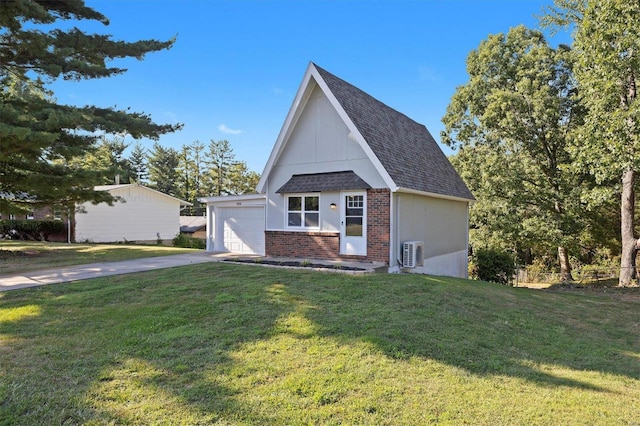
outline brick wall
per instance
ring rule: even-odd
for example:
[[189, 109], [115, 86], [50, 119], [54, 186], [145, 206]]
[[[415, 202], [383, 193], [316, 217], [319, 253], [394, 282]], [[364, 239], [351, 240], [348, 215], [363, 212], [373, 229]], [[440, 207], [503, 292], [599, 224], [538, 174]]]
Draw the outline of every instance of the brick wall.
[[311, 232], [271, 231], [265, 231], [265, 238], [266, 252], [267, 256], [280, 257], [309, 258], [333, 260], [339, 260], [339, 233]]
[[[33, 215], [32, 219], [45, 221], [48, 220], [54, 220], [53, 209], [49, 206], [40, 206], [32, 210]], [[62, 213], [61, 219], [65, 229], [59, 233], [48, 235], [48, 242], [67, 242], [69, 236], [67, 231], [68, 223], [66, 213]], [[14, 220], [29, 220], [27, 214], [21, 213], [23, 214], [14, 214]], [[9, 220], [11, 216], [11, 213], [1, 212], [0, 211], [1, 219], [5, 220]], [[73, 220], [72, 221], [72, 236], [71, 234], [72, 242], [74, 237]]]
[[316, 232], [265, 231], [266, 255], [274, 257], [286, 257], [333, 260], [377, 262], [388, 263], [389, 256], [390, 206], [390, 191], [386, 189], [372, 189], [367, 191], [367, 256], [350, 256], [340, 255], [340, 234], [336, 232], [329, 233], [325, 232]]
[[389, 259], [390, 231], [390, 190], [386, 189], [369, 189], [367, 193], [367, 258], [372, 261], [388, 263]]

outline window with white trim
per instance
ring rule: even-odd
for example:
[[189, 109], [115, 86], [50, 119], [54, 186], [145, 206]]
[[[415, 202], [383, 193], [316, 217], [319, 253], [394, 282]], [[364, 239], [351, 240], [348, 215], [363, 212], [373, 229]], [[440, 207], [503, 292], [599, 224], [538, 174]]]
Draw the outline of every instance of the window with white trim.
[[287, 226], [293, 228], [319, 228], [319, 195], [302, 195], [298, 196], [287, 196]]
[[26, 215], [26, 219], [29, 220], [33, 220], [34, 218], [34, 211], [29, 211]]

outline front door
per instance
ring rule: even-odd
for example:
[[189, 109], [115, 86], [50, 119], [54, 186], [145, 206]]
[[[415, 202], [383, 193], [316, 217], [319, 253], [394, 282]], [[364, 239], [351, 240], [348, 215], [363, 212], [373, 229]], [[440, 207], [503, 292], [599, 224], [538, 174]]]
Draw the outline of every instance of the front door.
[[366, 218], [366, 192], [342, 192], [341, 223], [340, 248], [341, 254], [350, 255], [367, 255]]

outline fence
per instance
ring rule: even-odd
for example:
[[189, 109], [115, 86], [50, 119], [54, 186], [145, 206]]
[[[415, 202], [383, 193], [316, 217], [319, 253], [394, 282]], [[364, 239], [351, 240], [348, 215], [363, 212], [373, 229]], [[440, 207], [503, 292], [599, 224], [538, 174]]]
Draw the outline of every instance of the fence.
[[[579, 284], [591, 283], [609, 280], [618, 280], [621, 267], [608, 267], [596, 268], [592, 266], [588, 266], [583, 268], [575, 268], [572, 272], [573, 282]], [[562, 282], [562, 277], [560, 272], [542, 271], [536, 271], [528, 270], [519, 266], [516, 271], [514, 286], [525, 284], [556, 284]], [[635, 276], [638, 276], [637, 271]]]

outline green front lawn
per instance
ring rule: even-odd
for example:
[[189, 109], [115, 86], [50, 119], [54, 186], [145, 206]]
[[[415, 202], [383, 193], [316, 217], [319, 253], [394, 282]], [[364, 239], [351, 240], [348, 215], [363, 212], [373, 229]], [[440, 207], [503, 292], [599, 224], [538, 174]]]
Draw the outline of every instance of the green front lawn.
[[12, 241], [0, 241], [0, 275], [18, 273], [27, 271], [101, 262], [125, 260], [140, 258], [197, 252], [197, 250], [163, 246], [128, 245], [118, 244], [113, 245], [105, 244], [77, 244]]
[[361, 424], [366, 425], [475, 424], [493, 425], [636, 424], [640, 418], [640, 300], [637, 293], [601, 293], [549, 292], [454, 279], [409, 275], [375, 275], [361, 276], [213, 263], [0, 293], [0, 424], [152, 424], [183, 425], [206, 424], [243, 425]]

